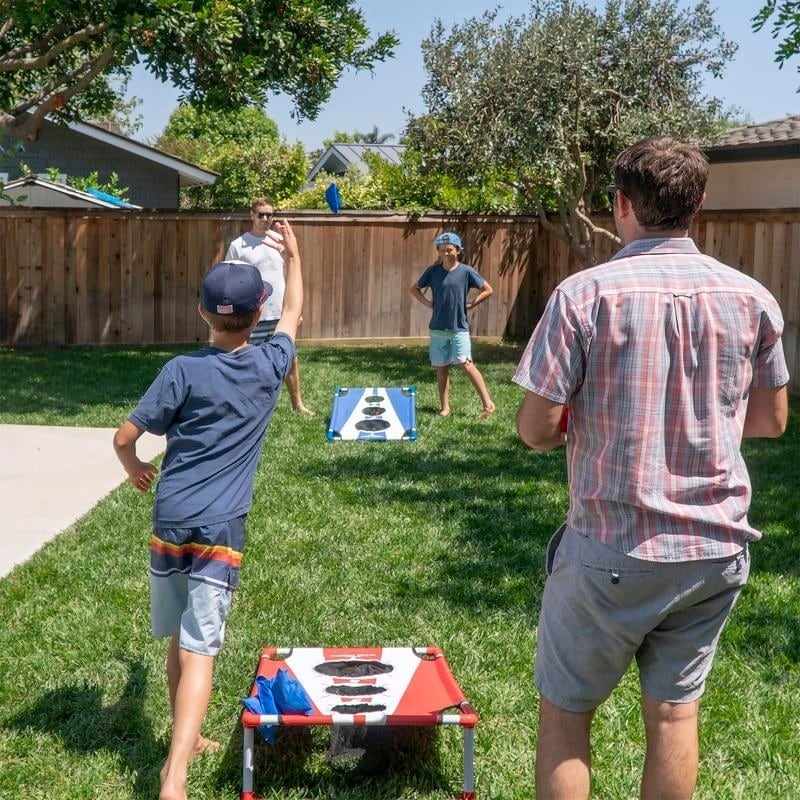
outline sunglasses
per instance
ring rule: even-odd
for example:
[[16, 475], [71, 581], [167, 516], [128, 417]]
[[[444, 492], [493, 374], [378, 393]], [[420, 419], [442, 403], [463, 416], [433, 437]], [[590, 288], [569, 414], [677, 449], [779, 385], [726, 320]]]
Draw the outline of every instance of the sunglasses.
[[256, 214], [256, 216], [260, 219], [268, 219], [273, 217], [274, 216], [274, 212], [266, 212], [258, 211], [254, 213]]
[[617, 191], [619, 191], [615, 184], [611, 184], [604, 187], [604, 190], [609, 200], [609, 204], [613, 207]]

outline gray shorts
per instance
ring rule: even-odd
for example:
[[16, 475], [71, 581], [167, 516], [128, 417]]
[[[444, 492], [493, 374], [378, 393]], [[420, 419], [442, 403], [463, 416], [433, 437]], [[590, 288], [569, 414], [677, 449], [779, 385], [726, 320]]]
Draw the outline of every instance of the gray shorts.
[[250, 339], [250, 343], [254, 345], [262, 344], [271, 340], [274, 335], [279, 319], [272, 319], [270, 320], [260, 320], [252, 332]]
[[195, 527], [158, 527], [151, 538], [150, 577], [151, 624], [153, 635], [159, 638], [179, 635], [179, 648], [204, 655], [216, 655], [224, 642], [226, 620], [230, 610], [233, 590], [239, 583], [241, 556], [244, 545], [246, 516], [242, 516], [221, 522]]
[[749, 575], [750, 559], [746, 548], [735, 556], [714, 560], [675, 563], [649, 562], [627, 556], [603, 544], [562, 528], [550, 540], [547, 553], [547, 574], [538, 626], [534, 685], [555, 706], [579, 713], [595, 709], [610, 695], [635, 657], [643, 693], [656, 700], [673, 703], [689, 703], [701, 697], [722, 629]]
[[226, 621], [230, 610], [233, 593], [232, 589], [207, 583], [184, 573], [174, 573], [166, 577], [150, 574], [151, 624], [153, 635], [157, 638], [179, 635], [179, 648], [203, 655], [217, 656], [224, 641]]

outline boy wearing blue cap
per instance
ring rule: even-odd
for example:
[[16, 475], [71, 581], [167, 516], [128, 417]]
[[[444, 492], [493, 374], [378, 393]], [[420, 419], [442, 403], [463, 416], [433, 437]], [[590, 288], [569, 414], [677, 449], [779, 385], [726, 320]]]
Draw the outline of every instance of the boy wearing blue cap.
[[[451, 412], [449, 401], [449, 366], [456, 364], [464, 371], [479, 395], [483, 406], [481, 417], [487, 418], [496, 410], [482, 375], [472, 360], [468, 312], [492, 295], [492, 287], [474, 268], [459, 261], [462, 245], [460, 237], [452, 232], [444, 232], [435, 239], [439, 260], [427, 268], [410, 288], [411, 294], [425, 306], [432, 309], [429, 351], [431, 363], [436, 369], [440, 403], [440, 415], [447, 417]], [[469, 291], [474, 288], [479, 291], [470, 302]], [[423, 293], [426, 288], [431, 288], [431, 300]]]
[[153, 483], [159, 469], [138, 459], [135, 444], [144, 431], [167, 436], [166, 452], [155, 494], [150, 560], [151, 622], [155, 637], [171, 637], [167, 660], [167, 674], [173, 721], [171, 747], [161, 773], [160, 800], [186, 800], [187, 765], [194, 754], [218, 745], [200, 734], [211, 691], [215, 656], [221, 648], [234, 589], [238, 586], [247, 512], [251, 505], [254, 477], [266, 429], [295, 354], [294, 341], [302, 305], [303, 286], [297, 241], [288, 223], [278, 226], [286, 249], [286, 284], [282, 316], [270, 341], [259, 346], [249, 345], [250, 334], [260, 319], [260, 308], [272, 291], [255, 266], [236, 260], [213, 265], [202, 282], [198, 311], [210, 327], [210, 346], [169, 360], [114, 438], [114, 448], [134, 488], [145, 493]]

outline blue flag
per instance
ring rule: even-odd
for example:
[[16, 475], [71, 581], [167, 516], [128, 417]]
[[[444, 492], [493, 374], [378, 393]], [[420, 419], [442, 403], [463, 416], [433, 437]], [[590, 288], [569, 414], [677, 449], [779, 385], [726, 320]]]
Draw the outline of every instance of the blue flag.
[[338, 213], [341, 208], [341, 196], [338, 187], [335, 183], [331, 183], [327, 188], [325, 192], [325, 198], [331, 210], [334, 214]]

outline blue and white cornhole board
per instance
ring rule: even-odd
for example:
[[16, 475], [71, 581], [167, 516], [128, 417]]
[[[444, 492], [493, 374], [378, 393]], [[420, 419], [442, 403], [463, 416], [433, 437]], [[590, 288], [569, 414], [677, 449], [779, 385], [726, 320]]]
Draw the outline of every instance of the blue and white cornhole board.
[[417, 436], [415, 405], [416, 387], [369, 387], [365, 388], [337, 387], [334, 392], [333, 405], [327, 436], [328, 441], [347, 440], [385, 441], [390, 440], [415, 440]]

